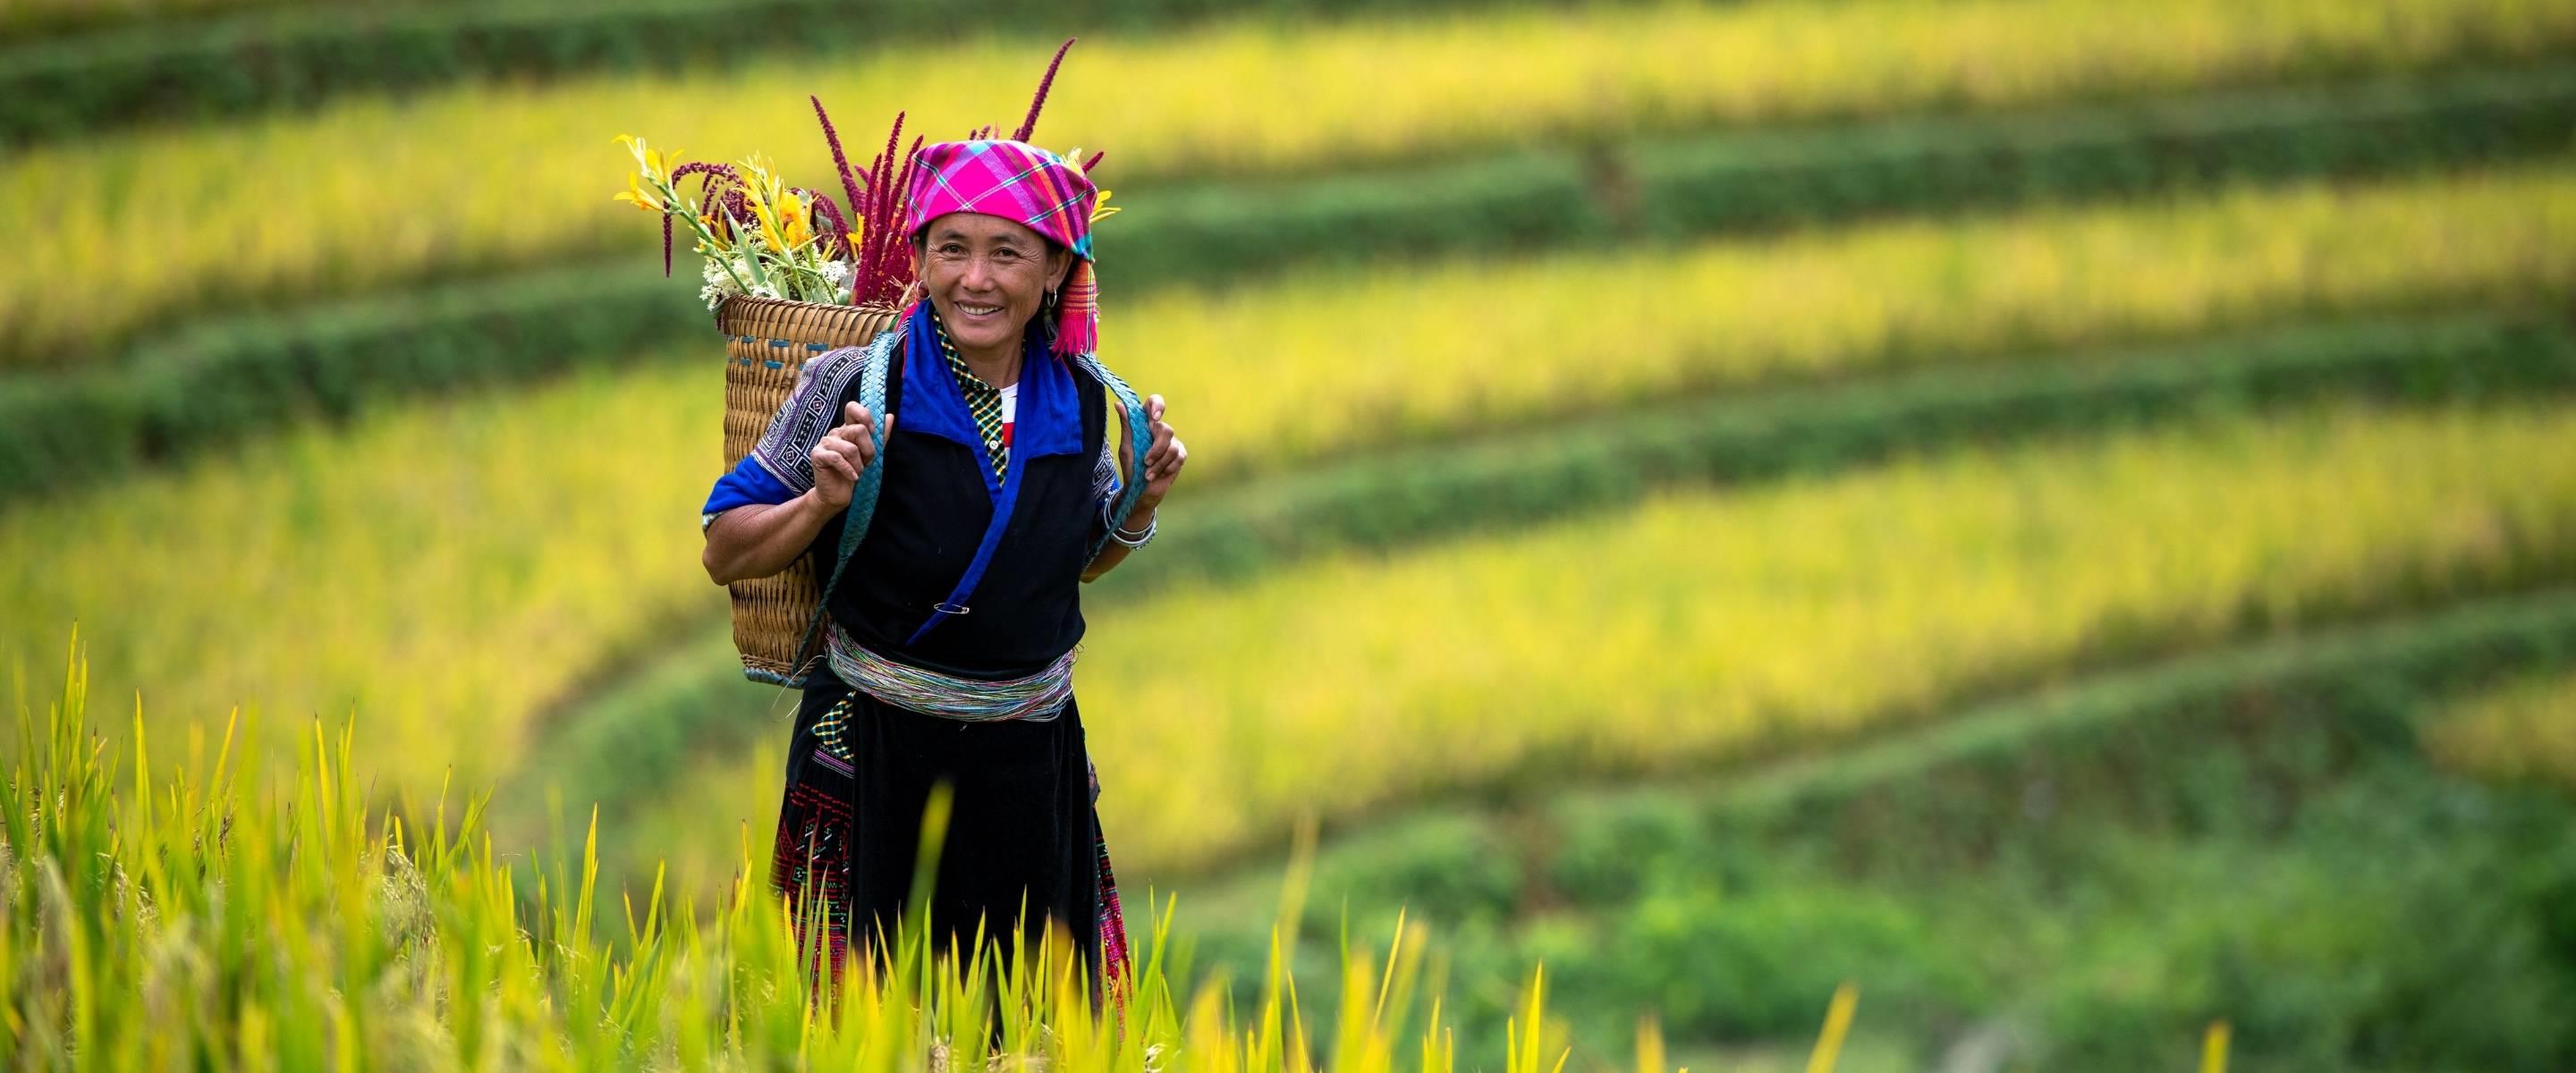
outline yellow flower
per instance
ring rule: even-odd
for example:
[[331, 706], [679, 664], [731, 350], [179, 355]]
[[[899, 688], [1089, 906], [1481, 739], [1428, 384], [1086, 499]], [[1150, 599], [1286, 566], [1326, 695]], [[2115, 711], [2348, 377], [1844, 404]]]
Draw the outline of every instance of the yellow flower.
[[778, 212], [778, 221], [790, 248], [800, 247], [811, 241], [814, 236], [810, 226], [809, 217], [810, 208], [792, 192], [782, 192]]
[[762, 238], [774, 251], [783, 252], [785, 248], [772, 207], [753, 190], [746, 198], [747, 206], [752, 213]]
[[634, 205], [641, 211], [658, 213], [665, 211], [665, 207], [642, 189], [640, 175], [630, 174], [629, 186], [627, 190], [614, 193], [612, 199]]
[[622, 134], [615, 137], [615, 141], [626, 146], [639, 168], [650, 168], [651, 164], [647, 143], [642, 139], [630, 135]]
[[1089, 222], [1095, 223], [1111, 215], [1123, 211], [1123, 207], [1114, 207], [1108, 204], [1113, 191], [1102, 188], [1099, 192], [1099, 199], [1089, 218]]

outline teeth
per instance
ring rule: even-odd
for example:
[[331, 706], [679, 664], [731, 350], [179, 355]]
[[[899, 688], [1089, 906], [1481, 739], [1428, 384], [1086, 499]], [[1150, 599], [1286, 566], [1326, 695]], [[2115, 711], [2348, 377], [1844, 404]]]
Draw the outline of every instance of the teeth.
[[987, 315], [1001, 311], [1001, 307], [967, 305], [961, 304], [959, 308], [970, 315]]

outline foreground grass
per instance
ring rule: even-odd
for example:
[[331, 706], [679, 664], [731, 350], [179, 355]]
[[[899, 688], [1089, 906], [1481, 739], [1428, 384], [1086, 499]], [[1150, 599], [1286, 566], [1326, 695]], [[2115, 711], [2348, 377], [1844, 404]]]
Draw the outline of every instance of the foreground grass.
[[[1126, 987], [1098, 1010], [1061, 940], [1037, 943], [1012, 967], [926, 955], [922, 934], [910, 929], [878, 972], [856, 972], [835, 995], [812, 994], [791, 922], [744, 858], [733, 886], [712, 905], [654, 888], [611, 898], [596, 890], [596, 826], [579, 859], [541, 857], [532, 891], [477, 825], [479, 807], [401, 817], [370, 811], [359, 793], [355, 727], [327, 736], [317, 723], [292, 772], [259, 790], [256, 754], [237, 755], [228, 730], [212, 751], [197, 733], [176, 772], [138, 736], [126, 754], [90, 735], [86, 673], [76, 655], [59, 702], [43, 718], [19, 708], [21, 747], [0, 799], [0, 1054], [14, 1068], [478, 1069], [763, 1068], [1149, 1070], [1453, 1069], [1460, 1043], [1442, 1023], [1436, 982], [1425, 981], [1420, 929], [1401, 929], [1383, 962], [1356, 950], [1343, 967], [1341, 1008], [1300, 1010], [1284, 964], [1262, 974], [1257, 1005], [1233, 1007], [1214, 981], [1191, 992], [1169, 964], [1168, 904]], [[1565, 1044], [1545, 1020], [1540, 979], [1533, 977], [1522, 1016], [1507, 1033], [1505, 1068], [1533, 1073]], [[624, 923], [597, 918], [601, 905], [622, 906]]]
[[[2546, 0], [2166, 0], [2148, 5], [2081, 0], [1862, 1], [1762, 0], [1713, 8], [1681, 5], [1362, 22], [1285, 32], [1257, 22], [1167, 36], [1087, 41], [1049, 107], [1043, 141], [1112, 148], [1111, 184], [1178, 176], [1285, 174], [1637, 130], [1746, 124], [1963, 107], [1997, 107], [2548, 54], [2576, 43], [2576, 13]], [[899, 106], [912, 108], [912, 129], [943, 137], [1021, 115], [1039, 53], [1022, 42], [970, 41], [945, 49], [904, 49], [823, 69], [803, 58], [704, 78], [606, 77], [545, 86], [466, 87], [409, 100], [351, 99], [314, 115], [41, 148], [0, 163], [0, 230], [20, 243], [0, 267], [0, 364], [59, 364], [171, 315], [225, 303], [272, 304], [652, 243], [641, 217], [608, 201], [617, 177], [611, 136], [630, 131], [725, 158], [754, 149], [777, 154], [791, 178], [820, 188], [834, 185], [804, 98], [818, 93], [856, 134]], [[1278, 99], [1203, 92], [1206, 85], [1271, 86]]]
[[[1345, 555], [1283, 569], [1237, 589], [1190, 589], [1095, 613], [1081, 674], [1089, 741], [1103, 776], [1103, 820], [1133, 875], [1152, 876], [1276, 838], [1299, 813], [1346, 816], [1430, 792], [1568, 771], [1667, 771], [1787, 742], [1827, 738], [1938, 710], [1989, 689], [2094, 661], [2209, 646], [2317, 619], [2565, 578], [2576, 517], [2576, 412], [2561, 408], [2390, 414], [2340, 407], [2299, 417], [2242, 420], [1907, 460], [1877, 470], [1736, 493], [1673, 493], [1631, 511], [1386, 556]], [[773, 824], [780, 778], [774, 752], [729, 760], [709, 756], [664, 799], [692, 803], [651, 818], [679, 876], [719, 875], [742, 831]]]

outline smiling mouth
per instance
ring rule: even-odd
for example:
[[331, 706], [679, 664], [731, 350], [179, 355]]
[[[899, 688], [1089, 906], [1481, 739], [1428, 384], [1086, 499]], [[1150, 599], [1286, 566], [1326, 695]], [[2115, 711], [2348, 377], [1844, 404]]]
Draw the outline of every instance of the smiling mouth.
[[957, 310], [962, 314], [969, 317], [985, 317], [997, 315], [1003, 311], [1003, 307], [998, 305], [981, 305], [959, 302], [956, 306]]

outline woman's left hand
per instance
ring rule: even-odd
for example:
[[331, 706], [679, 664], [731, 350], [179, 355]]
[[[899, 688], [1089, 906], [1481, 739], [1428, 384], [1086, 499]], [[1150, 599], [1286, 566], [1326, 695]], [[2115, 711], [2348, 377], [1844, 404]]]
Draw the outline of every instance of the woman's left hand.
[[1137, 508], [1140, 513], [1148, 513], [1163, 500], [1185, 463], [1188, 454], [1185, 444], [1177, 438], [1171, 425], [1164, 420], [1167, 405], [1158, 393], [1146, 399], [1145, 411], [1150, 423], [1151, 443], [1145, 458], [1146, 484]]

